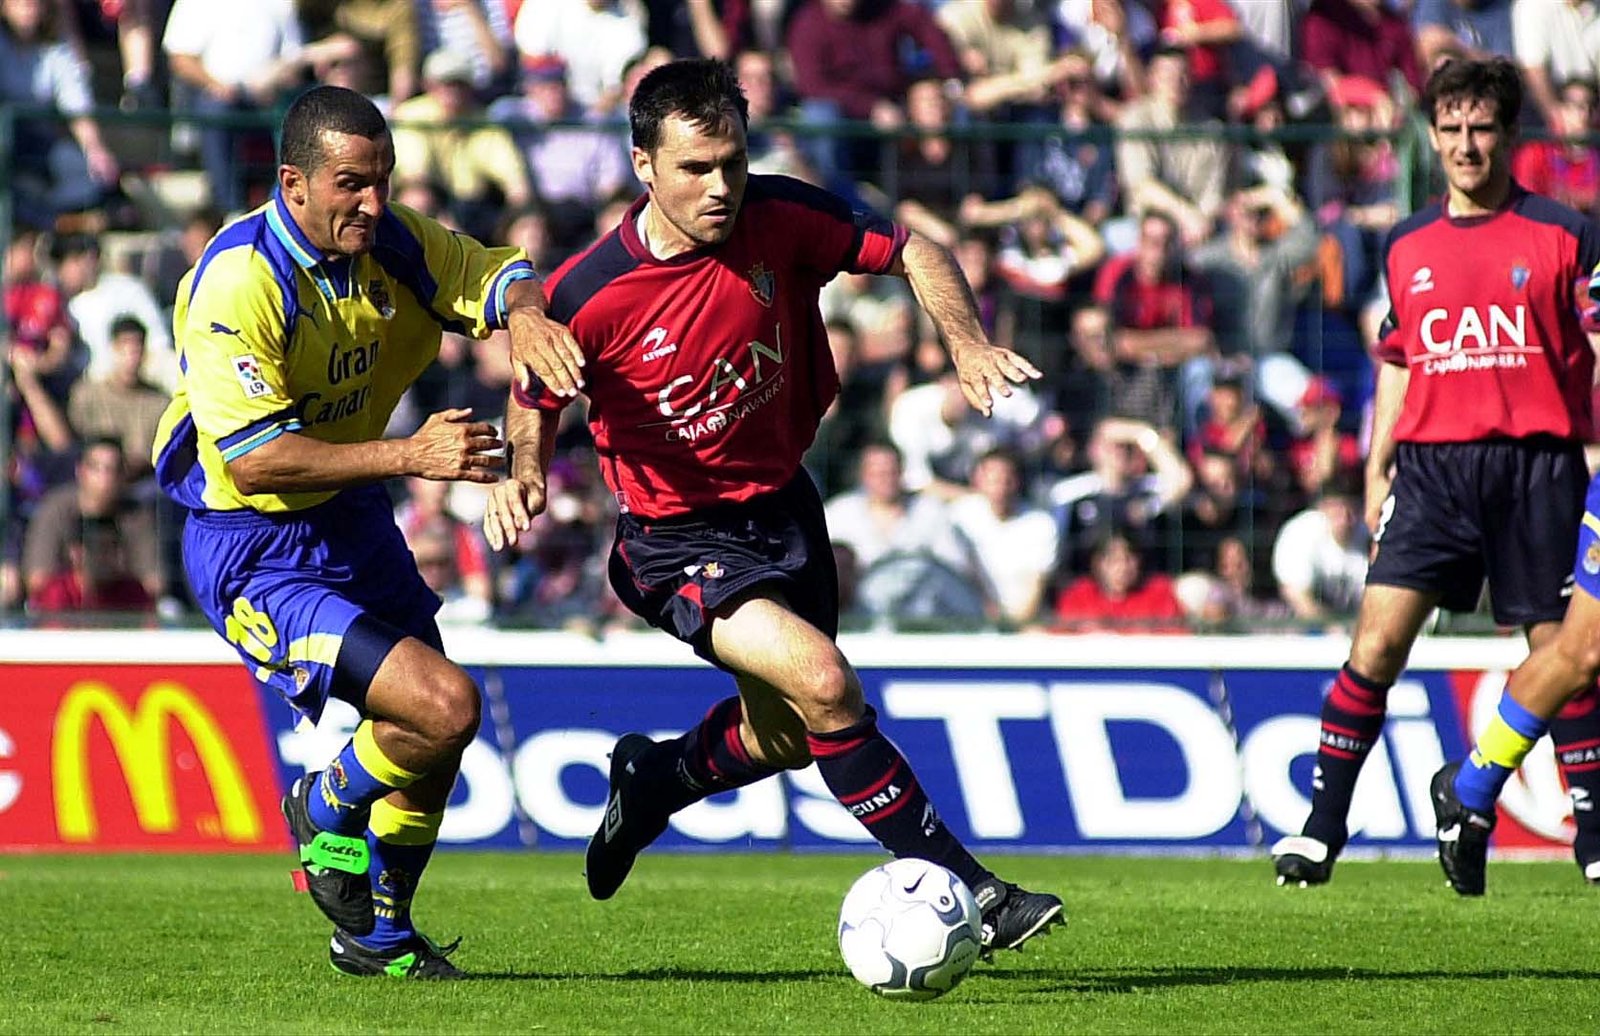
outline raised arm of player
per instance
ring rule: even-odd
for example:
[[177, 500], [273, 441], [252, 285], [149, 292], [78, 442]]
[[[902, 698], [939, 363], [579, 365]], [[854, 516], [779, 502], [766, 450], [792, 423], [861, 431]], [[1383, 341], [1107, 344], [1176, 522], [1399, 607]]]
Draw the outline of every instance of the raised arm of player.
[[1410, 379], [1410, 370], [1408, 365], [1380, 361], [1374, 396], [1374, 413], [1370, 448], [1365, 470], [1365, 521], [1370, 532], [1376, 537], [1383, 518], [1382, 510], [1384, 501], [1388, 498], [1393, 477], [1393, 464], [1395, 451], [1394, 430], [1400, 416]]
[[493, 483], [502, 459], [487, 453], [503, 446], [491, 423], [471, 421], [471, 409], [451, 409], [432, 414], [415, 434], [407, 438], [350, 443], [330, 443], [288, 431], [228, 462], [228, 471], [240, 491], [246, 494], [278, 494], [335, 490], [410, 474], [428, 479]]
[[547, 316], [548, 301], [541, 285], [532, 279], [515, 282], [507, 289], [508, 327], [511, 339], [511, 356], [515, 375], [525, 392], [533, 392], [535, 377], [559, 397], [573, 398], [585, 385], [582, 373], [584, 359], [581, 348], [568, 328]]
[[991, 344], [981, 326], [975, 300], [953, 257], [945, 248], [917, 233], [911, 233], [889, 273], [907, 279], [922, 309], [927, 313], [952, 356], [966, 402], [987, 417], [993, 413], [993, 393], [1010, 396], [1012, 384], [1040, 378], [1042, 373], [1018, 353]]
[[515, 543], [520, 533], [528, 529], [533, 518], [542, 513], [546, 505], [546, 478], [553, 456], [560, 411], [523, 406], [514, 395], [508, 403], [505, 427], [510, 470], [507, 479], [491, 489], [484, 517], [484, 534], [492, 550], [499, 550]]

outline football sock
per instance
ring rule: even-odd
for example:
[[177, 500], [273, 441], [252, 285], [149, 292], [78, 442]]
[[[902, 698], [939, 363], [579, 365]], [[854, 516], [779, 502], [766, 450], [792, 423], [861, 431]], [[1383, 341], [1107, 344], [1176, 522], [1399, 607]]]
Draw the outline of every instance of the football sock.
[[860, 720], [843, 730], [807, 734], [807, 743], [822, 778], [835, 797], [893, 856], [918, 858], [941, 865], [958, 876], [971, 889], [992, 877], [951, 833], [936, 813], [900, 750], [877, 728], [875, 711], [869, 704]]
[[1347, 838], [1347, 819], [1357, 779], [1366, 758], [1381, 733], [1385, 717], [1387, 695], [1391, 685], [1373, 681], [1356, 672], [1347, 662], [1337, 674], [1322, 707], [1320, 740], [1313, 783], [1312, 810], [1302, 833], [1327, 844], [1334, 853], [1340, 852]]
[[1501, 789], [1548, 727], [1548, 721], [1531, 713], [1511, 697], [1508, 690], [1502, 692], [1496, 715], [1477, 740], [1472, 751], [1456, 776], [1454, 788], [1457, 797], [1464, 806], [1477, 813], [1492, 815]]
[[661, 793], [663, 805], [673, 813], [713, 794], [749, 785], [780, 772], [778, 768], [753, 759], [744, 745], [740, 730], [743, 716], [741, 698], [733, 696], [712, 706], [700, 723], [680, 737], [660, 744], [649, 752], [650, 761], [668, 770], [664, 777], [654, 783]]
[[421, 776], [395, 765], [375, 742], [371, 721], [363, 721], [357, 728], [353, 737], [330, 764], [321, 771], [318, 784], [307, 798], [307, 811], [312, 822], [320, 829], [346, 835], [358, 835], [366, 828], [368, 807], [389, 793], [412, 783]]
[[1592, 685], [1565, 705], [1549, 724], [1559, 770], [1570, 795], [1576, 829], [1575, 852], [1581, 863], [1600, 859], [1600, 809], [1596, 806], [1600, 797], [1600, 689]]
[[366, 834], [369, 851], [369, 874], [374, 904], [375, 930], [357, 941], [372, 949], [392, 949], [409, 941], [416, 934], [411, 922], [411, 902], [419, 879], [433, 853], [444, 812], [423, 813], [402, 809], [383, 799], [372, 803]]

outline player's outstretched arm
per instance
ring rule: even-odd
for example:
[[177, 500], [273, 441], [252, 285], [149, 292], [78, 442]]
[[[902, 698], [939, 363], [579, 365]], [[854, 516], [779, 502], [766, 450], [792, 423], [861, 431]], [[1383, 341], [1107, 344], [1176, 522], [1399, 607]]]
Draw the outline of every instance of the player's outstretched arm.
[[489, 453], [503, 446], [491, 423], [471, 421], [471, 409], [453, 409], [432, 414], [412, 437], [343, 444], [326, 442], [289, 432], [229, 462], [228, 470], [239, 490], [245, 494], [310, 492], [342, 489], [400, 476], [413, 475], [433, 480], [494, 483], [502, 459]]
[[491, 549], [499, 550], [515, 543], [521, 532], [529, 529], [532, 519], [545, 510], [547, 498], [547, 475], [554, 451], [559, 412], [525, 407], [513, 396], [507, 406], [506, 427], [507, 454], [510, 468], [509, 477], [491, 489], [484, 517], [484, 535]]
[[906, 277], [922, 309], [927, 313], [951, 354], [966, 402], [987, 417], [993, 413], [993, 393], [1010, 396], [1012, 384], [1040, 378], [1042, 373], [1018, 353], [991, 345], [981, 326], [974, 298], [953, 257], [946, 249], [916, 233], [911, 234], [890, 274]]
[[1383, 518], [1382, 507], [1390, 492], [1395, 450], [1394, 431], [1399, 419], [1410, 380], [1409, 366], [1379, 361], [1374, 398], [1373, 423], [1369, 453], [1365, 468], [1365, 501], [1364, 516], [1369, 532], [1377, 537]]
[[515, 375], [525, 392], [535, 392], [535, 377], [559, 397], [573, 398], [585, 385], [582, 373], [584, 359], [581, 348], [568, 328], [547, 315], [547, 301], [542, 286], [531, 278], [515, 282], [507, 291], [507, 326], [511, 340], [511, 356]]

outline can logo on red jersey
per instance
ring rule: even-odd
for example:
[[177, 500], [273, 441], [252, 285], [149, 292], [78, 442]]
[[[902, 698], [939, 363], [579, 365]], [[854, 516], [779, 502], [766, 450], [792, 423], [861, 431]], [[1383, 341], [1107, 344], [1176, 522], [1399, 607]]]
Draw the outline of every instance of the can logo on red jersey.
[[758, 262], [748, 272], [747, 279], [752, 296], [765, 307], [771, 307], [775, 293], [776, 281], [775, 274], [766, 268], [763, 263]]

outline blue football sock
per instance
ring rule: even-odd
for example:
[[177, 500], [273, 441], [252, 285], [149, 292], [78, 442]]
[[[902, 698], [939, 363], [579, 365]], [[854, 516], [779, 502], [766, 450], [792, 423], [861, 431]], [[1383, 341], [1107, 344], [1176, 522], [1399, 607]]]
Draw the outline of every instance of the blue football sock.
[[363, 721], [350, 741], [333, 761], [321, 771], [318, 785], [307, 798], [307, 811], [313, 823], [320, 829], [346, 835], [358, 835], [366, 828], [368, 807], [396, 789], [412, 784], [419, 776], [396, 765], [385, 755], [374, 739], [371, 721]]
[[411, 905], [417, 884], [434, 850], [443, 812], [423, 813], [401, 809], [381, 800], [373, 803], [366, 838], [369, 848], [369, 872], [374, 902], [374, 931], [356, 941], [367, 948], [382, 950], [394, 949], [412, 940], [416, 932], [411, 920]]
[[1497, 715], [1479, 738], [1457, 775], [1454, 788], [1457, 797], [1468, 809], [1481, 814], [1492, 814], [1501, 790], [1537, 741], [1547, 730], [1549, 721], [1531, 713], [1504, 691], [1499, 702]]

